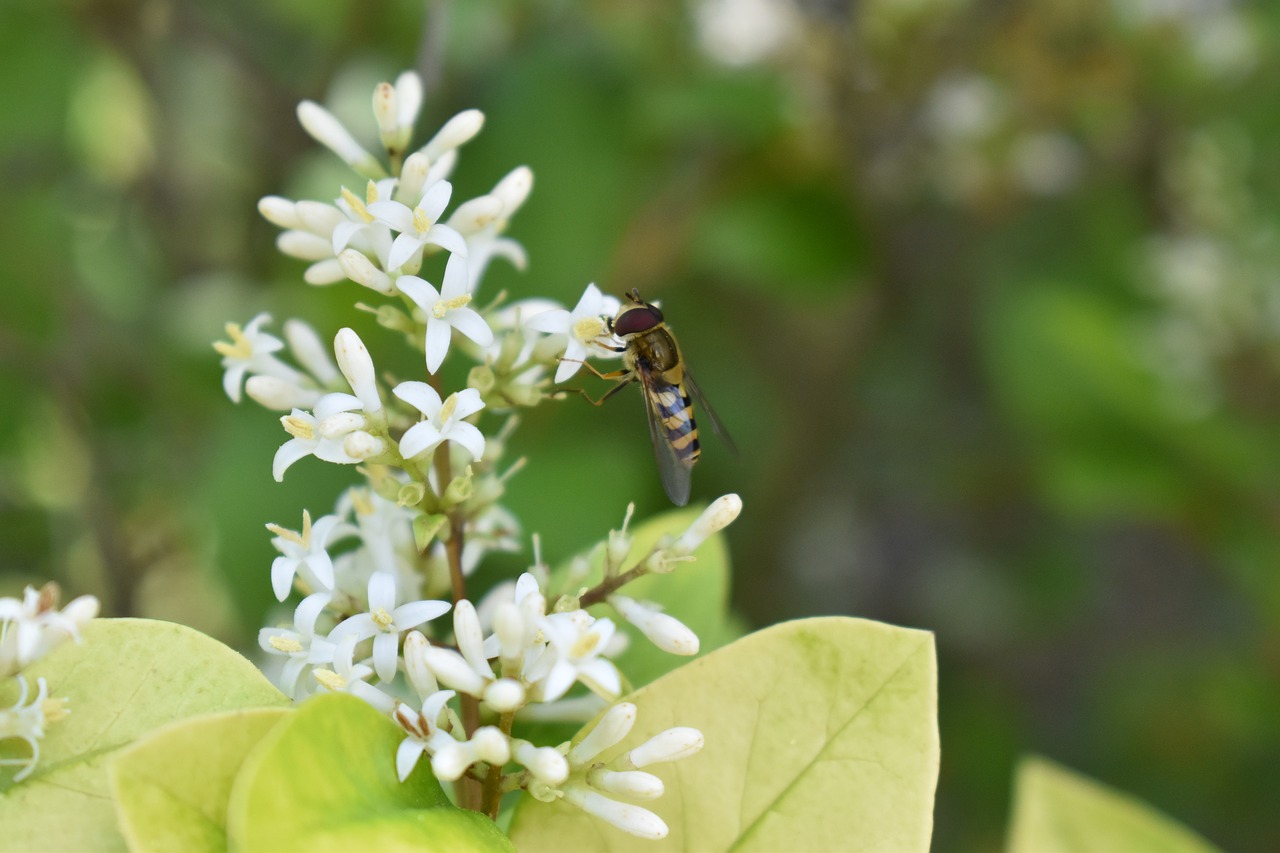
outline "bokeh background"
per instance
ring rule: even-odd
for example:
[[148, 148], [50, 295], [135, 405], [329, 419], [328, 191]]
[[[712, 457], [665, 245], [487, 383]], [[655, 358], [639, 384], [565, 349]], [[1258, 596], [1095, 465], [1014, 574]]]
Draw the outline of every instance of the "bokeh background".
[[[247, 649], [270, 604], [268, 520], [295, 527], [302, 507], [324, 513], [351, 472], [305, 460], [275, 485], [269, 460], [283, 438], [273, 414], [225, 399], [211, 341], [260, 310], [308, 319], [326, 334], [353, 322], [375, 350], [395, 343], [351, 311], [358, 287], [308, 288], [254, 207], [262, 194], [326, 198], [348, 174], [298, 128], [292, 108], [304, 96], [324, 101], [366, 130], [371, 84], [413, 66], [428, 76], [424, 131], [467, 106], [487, 112], [486, 132], [462, 151], [457, 198], [476, 196], [521, 162], [534, 168], [536, 189], [510, 229], [532, 258], [526, 274], [495, 264], [485, 288], [573, 301], [588, 281], [661, 299], [703, 386], [743, 450], [738, 461], [711, 439], [694, 481], [696, 500], [739, 491], [747, 510], [730, 532], [738, 609], [753, 626], [813, 614], [850, 614], [929, 629], [938, 634], [943, 755], [936, 828], [937, 849], [993, 850], [1002, 844], [1015, 758], [1034, 750], [1142, 797], [1234, 851], [1274, 849], [1280, 831], [1280, 333], [1280, 5], [1219, 0], [693, 0], [678, 2], [232, 0], [224, 3], [4, 0], [0, 23], [0, 595], [46, 579], [102, 596], [107, 614], [179, 619]], [[574, 400], [532, 410], [512, 445], [530, 464], [511, 485], [508, 502], [554, 563], [595, 541], [635, 499], [642, 517], [664, 509], [636, 394], [596, 411]]]

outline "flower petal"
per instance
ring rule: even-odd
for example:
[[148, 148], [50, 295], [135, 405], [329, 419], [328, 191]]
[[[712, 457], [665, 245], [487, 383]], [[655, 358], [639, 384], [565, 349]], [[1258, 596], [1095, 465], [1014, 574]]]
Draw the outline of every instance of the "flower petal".
[[408, 206], [399, 202], [388, 200], [375, 201], [367, 205], [368, 210], [375, 218], [399, 232], [413, 232], [413, 212]]
[[369, 611], [373, 612], [382, 609], [389, 613], [396, 609], [396, 581], [395, 576], [387, 572], [378, 571], [371, 575], [368, 584], [368, 599]]
[[417, 205], [432, 223], [436, 222], [447, 206], [451, 197], [452, 186], [447, 180], [441, 180], [433, 183], [426, 188], [421, 199]]
[[399, 647], [399, 634], [383, 632], [375, 636], [373, 642], [373, 661], [375, 670], [382, 682], [388, 682], [395, 678], [397, 666]]
[[437, 446], [442, 439], [439, 430], [428, 421], [423, 421], [409, 428], [402, 437], [399, 444], [400, 453], [406, 459], [411, 459]]
[[285, 471], [295, 462], [312, 454], [315, 442], [304, 441], [293, 437], [278, 449], [273, 459], [272, 469], [274, 479], [278, 482], [282, 482]]
[[451, 338], [452, 326], [447, 322], [430, 315], [427, 320], [425, 340], [426, 366], [430, 374], [434, 374], [440, 366], [447, 354]]
[[438, 600], [422, 600], [404, 604], [394, 610], [393, 619], [395, 627], [401, 631], [413, 628], [423, 623], [437, 618], [450, 610], [451, 605], [447, 602]]
[[453, 417], [455, 421], [463, 419], [483, 409], [485, 405], [478, 390], [473, 388], [468, 388], [456, 393], [456, 401]]
[[393, 242], [389, 252], [386, 264], [388, 271], [398, 269], [410, 260], [423, 244], [423, 239], [415, 234], [406, 232], [397, 236]]
[[465, 448], [475, 459], [479, 459], [483, 456], [485, 445], [485, 438], [478, 428], [468, 422], [460, 422], [453, 425], [448, 434], [447, 439]]
[[443, 402], [436, 390], [427, 383], [420, 381], [407, 381], [399, 384], [392, 389], [392, 393], [397, 397], [417, 409], [428, 417], [435, 417], [441, 410]]
[[466, 258], [468, 254], [468, 246], [464, 237], [454, 229], [444, 224], [435, 224], [422, 237], [422, 242], [440, 246], [450, 252], [452, 257]]
[[548, 333], [558, 333], [567, 334], [569, 329], [571, 317], [570, 312], [564, 309], [554, 309], [542, 312], [529, 317], [523, 322], [526, 327], [533, 330]]
[[412, 737], [406, 737], [397, 748], [396, 759], [396, 765], [399, 779], [402, 783], [413, 770], [424, 751], [426, 745]]
[[454, 328], [480, 346], [486, 347], [492, 344], [495, 339], [491, 328], [477, 312], [469, 308], [464, 307], [449, 312], [448, 321]]

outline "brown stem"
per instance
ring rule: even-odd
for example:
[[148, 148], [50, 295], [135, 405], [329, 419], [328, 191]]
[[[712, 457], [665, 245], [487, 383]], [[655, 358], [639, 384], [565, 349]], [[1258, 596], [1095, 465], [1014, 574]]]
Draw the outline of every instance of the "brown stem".
[[[482, 810], [492, 821], [497, 818], [502, 796], [502, 768], [497, 765], [491, 765], [483, 785]], [[514, 723], [514, 711], [500, 714], [499, 727], [503, 734], [509, 736]]]
[[601, 602], [618, 589], [633, 580], [644, 575], [647, 571], [642, 563], [619, 575], [607, 578], [599, 584], [582, 594], [579, 598], [579, 606], [584, 609], [594, 604]]

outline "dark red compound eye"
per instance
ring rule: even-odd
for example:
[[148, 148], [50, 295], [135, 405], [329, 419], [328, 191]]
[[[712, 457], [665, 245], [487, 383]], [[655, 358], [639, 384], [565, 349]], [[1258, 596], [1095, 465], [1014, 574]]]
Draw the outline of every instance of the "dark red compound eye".
[[658, 309], [647, 305], [643, 307], [629, 309], [616, 318], [614, 325], [615, 334], [625, 336], [645, 332], [652, 329], [663, 322], [663, 315]]

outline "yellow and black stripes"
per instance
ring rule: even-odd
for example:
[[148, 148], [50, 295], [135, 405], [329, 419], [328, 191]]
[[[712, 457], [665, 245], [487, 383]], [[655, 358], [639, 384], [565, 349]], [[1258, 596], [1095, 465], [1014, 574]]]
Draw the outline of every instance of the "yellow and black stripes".
[[680, 461], [685, 465], [692, 466], [700, 456], [700, 447], [698, 439], [698, 431], [694, 417], [691, 399], [681, 386], [667, 385], [653, 390], [653, 401], [665, 433], [666, 440]]

